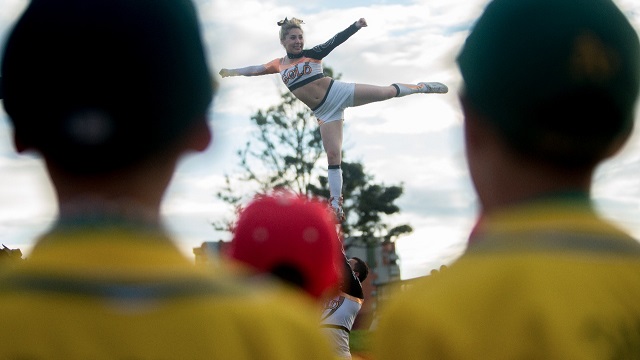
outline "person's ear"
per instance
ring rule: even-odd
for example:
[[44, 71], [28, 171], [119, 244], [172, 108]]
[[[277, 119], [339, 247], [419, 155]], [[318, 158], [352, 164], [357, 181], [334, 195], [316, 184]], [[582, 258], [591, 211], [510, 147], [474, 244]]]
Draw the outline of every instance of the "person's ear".
[[207, 119], [203, 117], [203, 118], [195, 122], [191, 127], [188, 134], [187, 145], [190, 150], [201, 152], [205, 150], [209, 146], [212, 141], [213, 137], [213, 133], [208, 123]]
[[466, 145], [469, 148], [475, 148], [482, 140], [481, 128], [479, 125], [479, 115], [471, 105], [468, 100], [464, 95], [461, 95], [460, 98], [461, 107], [463, 112], [464, 122], [463, 126]]
[[620, 135], [613, 141], [611, 143], [603, 157], [603, 160], [611, 157], [615, 155], [619, 152], [621, 151], [621, 150], [627, 142], [631, 135], [632, 131], [628, 131]]
[[21, 153], [23, 153], [30, 150], [34, 150], [32, 146], [28, 145], [28, 142], [24, 141], [23, 137], [20, 136], [17, 131], [14, 130], [13, 137], [13, 141], [16, 152]]

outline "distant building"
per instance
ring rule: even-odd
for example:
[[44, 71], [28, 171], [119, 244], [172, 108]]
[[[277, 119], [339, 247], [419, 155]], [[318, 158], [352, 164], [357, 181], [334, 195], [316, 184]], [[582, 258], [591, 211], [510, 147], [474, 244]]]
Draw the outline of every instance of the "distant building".
[[195, 257], [195, 264], [201, 266], [207, 266], [212, 265], [219, 259], [221, 255], [228, 250], [229, 242], [221, 240], [215, 242], [213, 241], [207, 241], [202, 243], [200, 247], [193, 248], [193, 252]]
[[354, 329], [361, 328], [369, 328], [381, 298], [380, 290], [388, 287], [387, 285], [399, 282], [401, 278], [401, 274], [399, 264], [399, 258], [395, 250], [395, 243], [390, 241], [377, 241], [370, 245], [356, 237], [350, 237], [345, 239], [344, 243], [345, 251], [348, 257], [356, 257], [360, 258], [366, 262], [370, 269], [370, 273], [363, 285], [365, 297], [365, 301], [354, 325]]
[[22, 253], [20, 249], [11, 249], [6, 246], [2, 243], [2, 249], [0, 249], [0, 262], [9, 261], [14, 261], [23, 260], [22, 257]]

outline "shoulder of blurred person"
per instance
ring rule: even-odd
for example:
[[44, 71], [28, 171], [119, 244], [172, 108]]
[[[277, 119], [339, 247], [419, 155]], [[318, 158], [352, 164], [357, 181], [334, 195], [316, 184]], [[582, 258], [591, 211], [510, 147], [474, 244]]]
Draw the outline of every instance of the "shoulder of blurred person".
[[317, 305], [299, 292], [266, 279], [249, 281], [223, 262], [214, 268], [199, 268], [185, 258], [166, 235], [151, 231], [112, 228], [104, 231], [71, 230], [67, 233], [50, 233], [42, 239], [27, 260], [0, 272], [0, 306], [4, 313], [0, 336], [5, 344], [0, 349], [1, 358], [167, 358], [294, 359], [304, 358], [327, 359], [331, 357], [330, 346], [317, 328]]
[[636, 349], [624, 339], [638, 339], [637, 325], [640, 320], [640, 285], [636, 279], [640, 269], [640, 244], [625, 233], [592, 215], [560, 211], [553, 205], [553, 211], [533, 212], [529, 209], [492, 222], [492, 229], [470, 249], [443, 272], [414, 281], [406, 291], [397, 290], [383, 303], [379, 304], [380, 318], [371, 343], [377, 359], [416, 358], [424, 353], [439, 359], [466, 359], [478, 357], [496, 359], [510, 359], [527, 356], [532, 358], [559, 359], [575, 358], [588, 359], [608, 358], [617, 353], [633, 358], [637, 355]]

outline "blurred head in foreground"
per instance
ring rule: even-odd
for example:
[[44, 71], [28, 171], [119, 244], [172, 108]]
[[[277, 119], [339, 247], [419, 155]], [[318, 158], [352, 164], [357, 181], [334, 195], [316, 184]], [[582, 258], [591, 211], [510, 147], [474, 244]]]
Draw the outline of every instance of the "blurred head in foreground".
[[[632, 131], [640, 76], [640, 51], [637, 34], [621, 11], [609, 0], [524, 0], [520, 1], [498, 0], [489, 4], [469, 35], [457, 59], [464, 82], [461, 100], [465, 116], [465, 131], [469, 168], [480, 198], [485, 209], [510, 201], [495, 195], [507, 193], [498, 179], [506, 179], [503, 163], [517, 164], [521, 168], [528, 166], [552, 175], [560, 188], [552, 189], [545, 183], [535, 184], [534, 178], [528, 179], [529, 185], [552, 191], [575, 187], [584, 190], [596, 165], [619, 150]], [[534, 194], [522, 193], [514, 196], [530, 196]]]
[[0, 270], [0, 308], [4, 310], [0, 332], [0, 359], [46, 359], [122, 358], [142, 359], [327, 359], [331, 356], [329, 344], [317, 328], [314, 308], [299, 296], [278, 287], [248, 285], [221, 267], [214, 270], [197, 268], [159, 221], [161, 200], [180, 158], [187, 153], [204, 150], [212, 139], [206, 115], [214, 93], [195, 7], [191, 0], [31, 0], [11, 31], [2, 56], [1, 78], [3, 102], [15, 131], [15, 144], [18, 151], [34, 150], [42, 155], [59, 200], [60, 217], [46, 233], [39, 236], [25, 263]]
[[125, 169], [166, 151], [193, 128], [206, 123], [206, 113], [213, 96], [212, 78], [208, 68], [196, 12], [192, 2], [185, 0], [98, 0], [89, 2], [73, 0], [33, 0], [15, 25], [6, 44], [2, 61], [2, 92], [4, 105], [15, 131], [16, 148], [20, 151], [31, 149], [41, 153], [48, 162], [63, 172], [92, 176]]
[[235, 229], [229, 252], [232, 258], [245, 264], [260, 273], [270, 273], [290, 284], [300, 287], [311, 296], [318, 299], [337, 290], [343, 258], [340, 248], [340, 244], [336, 231], [334, 216], [326, 204], [289, 193], [276, 193], [278, 194], [259, 196], [246, 207], [241, 213]]
[[479, 357], [490, 359], [593, 359], [638, 357], [640, 306], [640, 243], [598, 212], [590, 193], [594, 170], [602, 161], [618, 152], [632, 131], [640, 81], [640, 43], [636, 31], [612, 0], [492, 0], [473, 27], [457, 59], [465, 86], [460, 96], [464, 114], [465, 145], [469, 170], [483, 209], [464, 251], [446, 270], [402, 290], [386, 304], [371, 342], [376, 360], [428, 358], [467, 359]]

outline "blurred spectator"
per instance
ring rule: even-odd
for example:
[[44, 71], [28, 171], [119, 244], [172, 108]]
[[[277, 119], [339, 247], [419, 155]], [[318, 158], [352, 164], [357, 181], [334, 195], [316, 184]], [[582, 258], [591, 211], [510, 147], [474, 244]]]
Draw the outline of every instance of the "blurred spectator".
[[335, 217], [329, 207], [323, 203], [287, 192], [279, 191], [270, 195], [260, 195], [241, 212], [229, 250], [230, 257], [248, 266], [251, 276], [268, 274], [276, 277], [293, 287], [301, 289], [307, 294], [324, 305], [320, 326], [332, 342], [336, 353], [340, 358], [351, 359], [349, 344], [349, 334], [364, 300], [364, 295], [361, 283], [366, 279], [369, 271], [367, 264], [359, 258], [346, 259], [337, 233]]
[[213, 273], [198, 268], [180, 251], [162, 227], [159, 204], [182, 155], [205, 150], [212, 139], [207, 117], [214, 89], [207, 63], [196, 12], [191, 0], [32, 0], [10, 33], [3, 52], [2, 69], [3, 103], [13, 126], [17, 152], [34, 151], [42, 155], [59, 201], [59, 218], [55, 226], [38, 240], [24, 265], [6, 270], [0, 276], [0, 308], [4, 311], [0, 328], [0, 359], [330, 359], [332, 350], [314, 322], [315, 308], [298, 295], [275, 288], [251, 288], [222, 268]]
[[253, 274], [271, 274], [291, 285], [301, 289], [315, 300], [319, 300], [336, 293], [341, 275], [343, 257], [340, 252], [340, 244], [336, 230], [335, 219], [329, 207], [321, 202], [286, 192], [278, 192], [268, 195], [259, 195], [240, 214], [229, 249], [229, 257], [248, 266]]
[[640, 79], [640, 46], [637, 33], [612, 0], [495, 0], [489, 4], [469, 35], [457, 59], [465, 85], [460, 95], [463, 110], [467, 163], [481, 206], [481, 217], [470, 237], [468, 249], [462, 257], [433, 279], [419, 283], [397, 297], [383, 312], [374, 341], [376, 359], [640, 359], [640, 243], [597, 215], [589, 195], [594, 168], [621, 148], [631, 133]]

